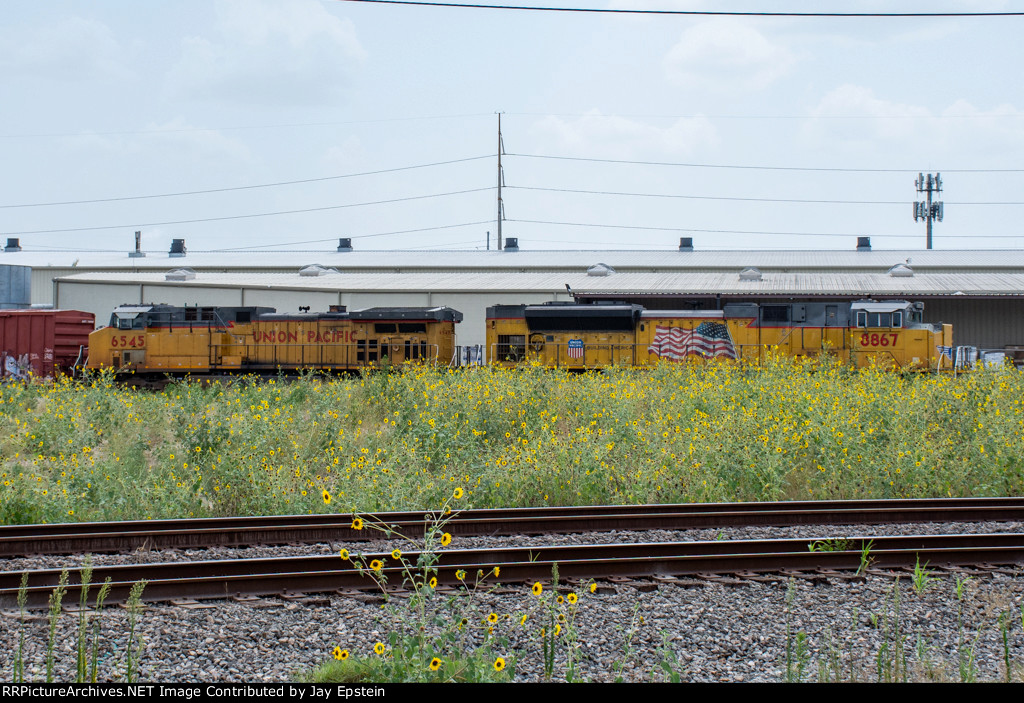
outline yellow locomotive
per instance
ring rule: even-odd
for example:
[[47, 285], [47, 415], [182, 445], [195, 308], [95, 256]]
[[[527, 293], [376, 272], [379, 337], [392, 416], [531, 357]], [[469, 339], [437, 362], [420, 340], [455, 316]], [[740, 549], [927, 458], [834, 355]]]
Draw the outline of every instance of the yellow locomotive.
[[135, 375], [269, 373], [315, 368], [330, 371], [345, 371], [411, 361], [449, 365], [456, 357], [455, 323], [462, 321], [462, 313], [446, 307], [426, 308], [373, 308], [351, 312], [334, 305], [329, 313], [280, 314], [270, 307], [185, 307], [165, 305], [122, 305], [113, 311], [109, 326], [91, 333], [87, 369], [111, 368]]
[[923, 304], [897, 300], [883, 301], [863, 300], [851, 302], [763, 303], [728, 303], [720, 310], [669, 311], [647, 310], [636, 304], [604, 304], [547, 303], [540, 305], [500, 305], [487, 308], [487, 361], [504, 366], [536, 361], [546, 366], [584, 370], [614, 365], [646, 367], [664, 360], [678, 361], [723, 358], [753, 362], [763, 359], [770, 350], [783, 355], [812, 356], [827, 352], [859, 367], [874, 363], [897, 368], [933, 370], [951, 368], [952, 326], [923, 323]]

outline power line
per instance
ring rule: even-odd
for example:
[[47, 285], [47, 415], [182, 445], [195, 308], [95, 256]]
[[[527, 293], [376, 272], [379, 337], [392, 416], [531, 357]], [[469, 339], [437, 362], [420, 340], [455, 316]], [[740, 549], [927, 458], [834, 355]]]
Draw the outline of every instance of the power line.
[[[881, 173], [917, 173], [920, 169], [866, 168], [812, 167], [778, 166], [723, 164], [715, 164], [688, 162], [669, 162], [580, 157], [547, 155], [505, 152], [505, 156], [525, 158], [619, 164], [698, 168], [751, 170], [822, 172]], [[1024, 169], [942, 169], [948, 173], [1024, 173]]]
[[365, 206], [403, 202], [495, 190], [492, 186], [466, 190], [365, 202], [302, 209], [195, 219], [159, 222], [122, 224], [118, 225], [42, 230], [4, 232], [0, 234], [11, 235], [46, 234], [105, 230], [199, 223], [253, 218], [333, 210]]
[[470, 3], [428, 2], [420, 0], [339, 0], [346, 2], [466, 9], [481, 9], [573, 13], [651, 15], [696, 16], [759, 17], [880, 18], [926, 18], [959, 17], [1005, 17], [1024, 16], [1024, 12], [859, 12], [843, 13], [839, 12], [753, 11], [663, 10], [539, 6], [507, 5]]
[[666, 194], [607, 191], [521, 186], [505, 186], [509, 188], [524, 190], [572, 193], [581, 194], [644, 197], [682, 199], [728, 201], [765, 202], [814, 204], [853, 204], [876, 205], [906, 205], [906, 201], [870, 201], [836, 200], [790, 199], [743, 197]]
[[[663, 198], [698, 200], [786, 203], [807, 204], [845, 204], [868, 205], [906, 205], [907, 201], [880, 201], [838, 200], [769, 198], [670, 194], [646, 193], [611, 191], [602, 191], [546, 187], [518, 186], [504, 186], [510, 189], [597, 195]], [[1024, 205], [1024, 201], [1010, 201], [992, 202], [968, 201], [966, 202], [953, 202], [949, 204], [962, 205], [993, 206]]]
[[355, 173], [279, 182], [168, 193], [133, 196], [114, 197], [84, 200], [4, 205], [0, 205], [0, 209], [71, 205], [138, 200], [246, 190], [319, 182], [396, 172], [440, 166], [492, 158], [493, 154], [452, 160]]
[[[507, 222], [564, 226], [572, 226], [596, 228], [674, 232], [679, 233], [697, 232], [706, 233], [795, 236], [839, 237], [848, 238], [864, 236], [864, 232], [848, 233], [799, 232], [711, 229], [688, 227], [661, 227], [572, 222], [516, 219], [508, 219]], [[1019, 239], [1022, 235], [975, 235], [948, 235], [943, 238], [955, 238]], [[899, 235], [871, 234], [871, 238], [914, 238], [914, 235]]]
[[[402, 234], [441, 230], [490, 224], [492, 220], [480, 221], [436, 226], [387, 232], [383, 232], [359, 235], [349, 235], [348, 239], [360, 239], [389, 236]], [[330, 238], [311, 240], [295, 241], [263, 245], [232, 248], [222, 248], [206, 250], [194, 250], [200, 253], [233, 252], [242, 251], [255, 251], [274, 247], [331, 242], [337, 241], [335, 236]]]
[[152, 135], [199, 132], [214, 132], [271, 129], [350, 125], [429, 120], [455, 119], [473, 117], [490, 117], [492, 113], [466, 113], [468, 114], [434, 115], [382, 118], [359, 120], [336, 121], [301, 123], [285, 123], [281, 124], [205, 127], [157, 128], [152, 129], [92, 132], [48, 133], [0, 134], [0, 139], [47, 138], [141, 135]]
[[506, 112], [505, 115], [531, 117], [564, 117], [594, 119], [668, 119], [678, 120], [685, 119], [732, 120], [890, 120], [981, 119], [1006, 118], [1024, 118], [1024, 113], [978, 112], [970, 114], [937, 114], [924, 117], [910, 114], [888, 115], [832, 115], [798, 114], [787, 115], [779, 114], [750, 115], [732, 114], [648, 114], [592, 113]]

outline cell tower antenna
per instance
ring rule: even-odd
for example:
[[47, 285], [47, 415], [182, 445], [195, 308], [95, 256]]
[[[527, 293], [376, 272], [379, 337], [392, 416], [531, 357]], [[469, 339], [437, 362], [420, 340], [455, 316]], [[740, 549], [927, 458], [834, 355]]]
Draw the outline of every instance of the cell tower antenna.
[[942, 190], [942, 185], [940, 173], [933, 174], [920, 174], [915, 183], [918, 194], [927, 193], [927, 201], [914, 201], [914, 216], [915, 222], [923, 219], [926, 223], [926, 249], [932, 249], [933, 239], [932, 235], [933, 223], [937, 219], [940, 223], [943, 218], [943, 201], [933, 201], [933, 192], [937, 196]]

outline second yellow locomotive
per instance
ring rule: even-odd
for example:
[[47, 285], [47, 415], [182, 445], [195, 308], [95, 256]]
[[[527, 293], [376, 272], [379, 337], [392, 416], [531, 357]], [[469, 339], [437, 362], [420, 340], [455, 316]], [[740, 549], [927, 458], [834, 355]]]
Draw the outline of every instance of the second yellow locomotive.
[[345, 371], [410, 361], [451, 364], [456, 352], [455, 323], [462, 321], [462, 313], [446, 307], [426, 308], [373, 308], [351, 312], [339, 307], [320, 313], [281, 314], [268, 307], [185, 307], [165, 305], [123, 305], [113, 311], [109, 325], [90, 334], [87, 369], [112, 368], [133, 374], [198, 374], [271, 373], [314, 368], [329, 371]]
[[535, 361], [547, 366], [582, 370], [614, 365], [646, 367], [664, 360], [675, 361], [720, 358], [759, 362], [770, 351], [787, 356], [812, 356], [828, 352], [860, 367], [872, 363], [903, 369], [937, 370], [951, 367], [952, 326], [923, 323], [923, 304], [897, 300], [884, 301], [862, 300], [849, 303], [729, 303], [720, 310], [647, 310], [636, 304], [599, 304], [549, 303], [538, 305], [500, 305], [487, 308], [487, 355], [490, 362], [508, 366], [523, 361]]

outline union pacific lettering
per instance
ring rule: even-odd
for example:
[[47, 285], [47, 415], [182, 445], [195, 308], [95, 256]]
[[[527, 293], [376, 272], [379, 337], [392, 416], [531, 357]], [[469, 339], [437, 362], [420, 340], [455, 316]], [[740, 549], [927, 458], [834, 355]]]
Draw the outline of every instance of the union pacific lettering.
[[270, 343], [275, 344], [300, 343], [300, 335], [305, 343], [319, 344], [342, 343], [353, 343], [357, 337], [357, 333], [350, 330], [327, 330], [322, 332], [311, 330], [301, 333], [297, 331], [263, 331], [257, 330], [252, 332], [253, 343]]

